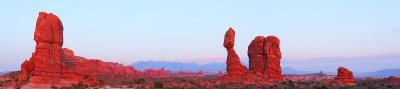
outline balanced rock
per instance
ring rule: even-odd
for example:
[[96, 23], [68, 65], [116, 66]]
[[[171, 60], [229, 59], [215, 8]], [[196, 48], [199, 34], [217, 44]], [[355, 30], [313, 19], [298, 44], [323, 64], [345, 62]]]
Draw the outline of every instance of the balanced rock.
[[248, 68], [241, 64], [240, 59], [233, 48], [234, 46], [235, 35], [235, 31], [231, 28], [229, 28], [225, 35], [224, 44], [223, 44], [226, 49], [228, 54], [227, 59], [227, 68], [226, 68], [228, 75], [245, 75], [246, 72], [248, 72]]

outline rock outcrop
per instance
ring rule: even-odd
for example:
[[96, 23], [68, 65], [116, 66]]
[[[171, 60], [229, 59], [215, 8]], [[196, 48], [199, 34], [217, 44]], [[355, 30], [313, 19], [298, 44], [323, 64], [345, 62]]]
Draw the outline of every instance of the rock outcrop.
[[240, 63], [240, 60], [233, 48], [234, 47], [234, 43], [235, 31], [231, 28], [225, 33], [224, 46], [228, 52], [227, 67], [227, 71], [228, 75], [243, 75], [247, 72], [248, 72], [261, 78], [266, 79], [271, 82], [275, 82], [276, 81], [280, 82], [283, 81], [282, 73], [280, 63], [280, 59], [282, 58], [280, 48], [280, 40], [275, 36], [269, 36], [265, 38], [264, 36], [258, 36], [253, 40], [252, 41], [248, 47], [249, 66], [249, 70], [244, 66]]
[[65, 66], [75, 72], [82, 73], [87, 73], [92, 74], [96, 76], [105, 75], [126, 75], [141, 76], [142, 74], [142, 72], [135, 69], [134, 67], [130, 66], [125, 66], [122, 64], [111, 62], [105, 62], [101, 60], [95, 59], [87, 59], [83, 57], [77, 56], [75, 56], [73, 51], [69, 49], [65, 48], [64, 49], [64, 62]]
[[265, 37], [263, 36], [257, 36], [250, 44], [248, 47], [249, 66], [249, 69], [251, 73], [258, 76], [262, 76], [262, 74], [265, 68], [265, 64], [266, 65], [264, 61], [263, 50], [264, 49]]
[[53, 85], [56, 86], [71, 86], [72, 84], [76, 84], [81, 81], [85, 84], [89, 85], [99, 83], [95, 80], [95, 76], [100, 75], [126, 75], [141, 76], [142, 72], [136, 70], [131, 66], [124, 66], [121, 64], [109, 62], [104, 62], [100, 60], [92, 59], [87, 59], [83, 57], [75, 56], [72, 50], [67, 49], [62, 47], [63, 43], [63, 26], [60, 19], [55, 15], [51, 13], [47, 14], [46, 12], [40, 12], [37, 20], [36, 27], [34, 35], [34, 39], [36, 42], [36, 46], [35, 51], [32, 56], [29, 60], [25, 60], [21, 65], [21, 69], [22, 73], [19, 77], [20, 79], [27, 80], [27, 85], [31, 86], [40, 87], [48, 87]]
[[165, 77], [171, 74], [171, 70], [164, 70], [164, 67], [162, 67], [162, 68], [157, 70], [151, 69], [145, 69], [143, 72], [143, 76], [148, 76], [157, 77], [155, 76], [160, 77]]
[[382, 79], [384, 80], [382, 81], [386, 84], [396, 85], [400, 85], [400, 78], [398, 78], [395, 76], [391, 76], [387, 78]]
[[355, 83], [354, 80], [353, 72], [348, 70], [349, 69], [347, 69], [343, 67], [339, 67], [337, 70], [337, 76], [335, 77], [335, 81], [342, 83], [350, 84], [354, 84]]
[[280, 63], [281, 56], [280, 45], [280, 40], [275, 36], [269, 36], [267, 37], [266, 37], [263, 51], [265, 67], [263, 72], [263, 76], [269, 79], [269, 81], [279, 81], [279, 82], [283, 81], [282, 73]]
[[194, 76], [203, 75], [202, 69], [201, 71], [200, 69], [197, 73], [195, 72], [189, 72], [180, 70], [180, 71], [173, 73], [170, 75], [179, 76]]
[[[47, 14], [46, 12], [40, 12], [37, 20], [35, 33], [34, 34], [34, 39], [36, 42], [36, 46], [35, 51], [30, 59], [25, 61], [21, 66], [21, 70], [23, 71], [23, 79], [29, 78], [29, 83], [35, 85], [40, 86], [59, 85], [69, 85], [73, 83], [78, 83], [78, 81], [85, 81], [85, 83], [90, 84], [96, 83], [95, 79], [83, 78], [84, 74], [75, 73], [71, 71], [63, 65], [63, 57], [64, 55], [62, 47], [63, 43], [63, 26], [60, 19], [55, 15], [51, 13]], [[89, 76], [91, 75], [86, 75]]]
[[275, 36], [269, 36], [265, 38], [263, 37], [265, 36], [257, 36], [250, 44], [248, 48], [249, 64], [249, 68], [251, 72], [255, 75], [269, 79], [269, 81], [283, 81], [282, 73], [280, 63], [281, 56], [280, 47], [280, 43], [279, 39]]
[[235, 35], [235, 31], [231, 28], [229, 28], [225, 35], [224, 44], [223, 44], [226, 49], [228, 54], [227, 59], [227, 68], [226, 68], [228, 75], [245, 75], [246, 72], [248, 72], [248, 68], [241, 64], [240, 59], [233, 48], [234, 47]]

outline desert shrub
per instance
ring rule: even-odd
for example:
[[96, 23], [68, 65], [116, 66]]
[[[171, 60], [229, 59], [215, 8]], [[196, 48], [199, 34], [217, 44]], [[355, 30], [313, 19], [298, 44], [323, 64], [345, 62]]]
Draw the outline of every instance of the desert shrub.
[[220, 89], [227, 89], [226, 84], [220, 84]]
[[185, 89], [185, 88], [177, 86], [173, 86], [173, 87], [169, 89]]
[[275, 89], [275, 87], [273, 86], [269, 86], [269, 89]]
[[339, 89], [353, 89], [355, 87], [347, 86], [348, 85], [339, 87]]
[[300, 84], [308, 86], [310, 85], [310, 83], [304, 82], [300, 82], [297, 84]]
[[324, 84], [321, 86], [313, 86], [314, 89], [330, 89], [325, 85]]
[[143, 89], [147, 88], [143, 85], [139, 86], [137, 86], [136, 89]]
[[181, 79], [181, 82], [186, 82], [186, 79]]
[[133, 88], [133, 85], [131, 84], [126, 87], [128, 88]]
[[51, 88], [52, 89], [58, 89], [56, 86], [52, 85]]
[[189, 80], [189, 83], [193, 85], [196, 85], [196, 82], [192, 80]]
[[69, 87], [63, 86], [59, 89], [72, 89], [72, 87]]
[[154, 87], [157, 88], [163, 88], [163, 83], [161, 82], [154, 82]]
[[246, 85], [242, 88], [245, 89], [253, 89], [249, 86], [251, 85]]
[[218, 86], [219, 85], [215, 84], [211, 87], [216, 88], [218, 88]]
[[216, 81], [210, 81], [210, 83], [216, 83]]
[[21, 85], [17, 85], [16, 84], [15, 89], [20, 89], [21, 87]]
[[367, 89], [379, 89], [375, 86], [371, 85], [367, 87], [369, 88]]
[[77, 89], [84, 89], [88, 88], [88, 85], [87, 84], [83, 84], [83, 81], [79, 81], [78, 84], [72, 84], [72, 88]]
[[142, 84], [146, 83], [145, 79], [141, 78], [134, 80], [134, 83], [137, 84]]
[[386, 88], [394, 88], [394, 85], [386, 85]]
[[286, 85], [287, 85], [287, 82], [285, 81], [284, 81], [279, 84]]
[[114, 88], [118, 88], [121, 87], [117, 84], [111, 84], [110, 87]]

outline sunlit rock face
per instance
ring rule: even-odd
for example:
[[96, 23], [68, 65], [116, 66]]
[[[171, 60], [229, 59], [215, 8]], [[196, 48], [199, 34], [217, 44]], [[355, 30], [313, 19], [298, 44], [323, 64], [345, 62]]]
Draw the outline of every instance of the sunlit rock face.
[[349, 69], [347, 69], [343, 67], [339, 67], [337, 70], [337, 76], [335, 78], [336, 81], [343, 83], [355, 83], [354, 80], [353, 72], [348, 70]]
[[73, 51], [69, 49], [65, 48], [64, 49], [64, 66], [68, 68], [75, 72], [82, 73], [88, 73], [96, 76], [103, 75], [122, 75], [137, 76], [141, 76], [142, 74], [142, 72], [138, 70], [131, 66], [125, 66], [122, 64], [111, 62], [105, 62], [101, 60], [95, 59], [87, 59], [83, 57], [77, 56], [75, 56]]
[[266, 36], [263, 52], [265, 67], [263, 72], [263, 76], [267, 78], [271, 81], [279, 81], [279, 82], [283, 81], [282, 73], [280, 63], [281, 57], [282, 59], [280, 48], [280, 40], [275, 36], [268, 36], [267, 38]]
[[248, 47], [247, 55], [249, 56], [249, 69], [241, 64], [238, 56], [233, 48], [234, 47], [235, 39], [235, 32], [232, 28], [228, 28], [230, 29], [225, 33], [224, 46], [228, 52], [227, 65], [226, 72], [227, 70], [228, 75], [238, 75], [242, 76], [247, 74], [248, 73], [264, 79], [266, 79], [271, 82], [275, 82], [276, 81], [281, 82], [283, 81], [282, 72], [280, 64], [281, 63], [280, 61], [282, 57], [279, 45], [280, 45], [280, 41], [278, 37], [274, 36], [269, 36], [265, 38], [264, 36], [259, 36], [255, 37]]
[[249, 70], [245, 66], [241, 64], [240, 59], [233, 48], [234, 46], [235, 35], [235, 31], [231, 28], [229, 28], [225, 35], [224, 44], [223, 44], [226, 49], [228, 54], [227, 59], [227, 66], [226, 70], [228, 75], [244, 75]]
[[[40, 86], [55, 85], [69, 85], [73, 83], [77, 83], [79, 81], [84, 81], [89, 84], [96, 83], [94, 79], [89, 77], [84, 79], [82, 76], [86, 74], [81, 74], [73, 72], [68, 68], [64, 66], [64, 52], [62, 47], [63, 43], [63, 26], [60, 19], [55, 15], [51, 13], [40, 12], [36, 23], [36, 27], [34, 35], [34, 39], [36, 43], [35, 51], [30, 59], [25, 61], [21, 66], [21, 69], [23, 74], [21, 77], [23, 80], [29, 78], [29, 84]], [[71, 81], [67, 82], [64, 81]]]
[[250, 44], [248, 47], [249, 67], [251, 73], [260, 77], [261, 77], [265, 78], [270, 80], [268, 81], [279, 81], [279, 82], [283, 81], [282, 73], [280, 63], [281, 56], [280, 47], [280, 40], [275, 36], [269, 36], [265, 38], [263, 37], [265, 36], [257, 36]]
[[264, 58], [263, 53], [263, 49], [265, 41], [265, 37], [263, 36], [257, 36], [250, 44], [248, 47], [249, 66], [249, 68], [250, 72], [254, 74], [254, 75], [261, 76], [262, 76], [262, 74], [265, 68]]

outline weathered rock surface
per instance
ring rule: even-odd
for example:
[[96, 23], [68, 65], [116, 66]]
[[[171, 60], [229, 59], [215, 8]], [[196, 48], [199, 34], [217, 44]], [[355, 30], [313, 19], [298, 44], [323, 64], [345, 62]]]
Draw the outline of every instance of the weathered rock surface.
[[34, 34], [34, 39], [36, 42], [36, 46], [35, 51], [32, 56], [29, 60], [25, 60], [21, 65], [21, 70], [23, 74], [19, 77], [22, 79], [29, 79], [27, 85], [38, 87], [42, 86], [44, 87], [48, 87], [52, 85], [59, 86], [71, 86], [71, 84], [76, 84], [80, 81], [83, 81], [84, 84], [94, 84], [99, 83], [95, 80], [95, 76], [104, 75], [124, 75], [141, 76], [143, 73], [135, 69], [131, 66], [125, 66], [121, 64], [110, 62], [104, 62], [100, 60], [92, 59], [87, 59], [83, 57], [75, 56], [72, 50], [67, 49], [62, 47], [63, 43], [63, 26], [60, 19], [55, 15], [51, 13], [47, 14], [46, 12], [40, 12], [37, 20], [35, 33]]
[[34, 34], [34, 39], [36, 42], [36, 46], [35, 51], [32, 56], [29, 60], [25, 60], [21, 66], [21, 70], [23, 74], [21, 75], [21, 79], [29, 79], [27, 84], [38, 86], [47, 86], [52, 85], [69, 86], [73, 83], [78, 83], [79, 81], [83, 81], [88, 84], [96, 83], [95, 79], [89, 77], [85, 78], [82, 76], [89, 76], [91, 75], [80, 74], [72, 71], [65, 67], [64, 68], [63, 57], [64, 53], [62, 48], [63, 42], [63, 27], [60, 19], [55, 15], [51, 13], [47, 14], [46, 12], [40, 12], [37, 20], [35, 33]]
[[26, 60], [21, 64], [21, 72], [26, 75], [23, 76], [29, 76], [30, 74], [33, 70], [34, 66], [30, 61]]
[[96, 76], [101, 75], [128, 75], [141, 76], [142, 74], [142, 72], [135, 69], [131, 66], [125, 66], [122, 64], [111, 62], [105, 62], [101, 60], [95, 59], [87, 59], [83, 57], [77, 56], [75, 56], [73, 51], [66, 48], [64, 48], [64, 62], [65, 66], [75, 72], [82, 73], [87, 73], [92, 74]]
[[265, 67], [263, 72], [263, 76], [269, 79], [269, 81], [279, 81], [279, 82], [283, 81], [282, 73], [280, 63], [281, 56], [280, 45], [280, 40], [275, 36], [269, 36], [267, 37], [266, 37], [263, 51]]
[[343, 67], [339, 67], [337, 70], [337, 76], [335, 78], [336, 81], [343, 83], [353, 83], [353, 84], [355, 83], [354, 80], [353, 72], [348, 70], [349, 69], [347, 69]]
[[250, 44], [248, 48], [249, 64], [249, 68], [252, 74], [269, 79], [269, 81], [283, 81], [282, 73], [280, 63], [281, 56], [280, 47], [280, 43], [279, 39], [275, 36], [269, 36], [265, 38], [263, 37], [265, 36], [257, 36]]
[[233, 48], [234, 46], [235, 35], [235, 31], [231, 28], [229, 28], [225, 35], [224, 44], [223, 44], [226, 49], [228, 53], [227, 60], [227, 68], [226, 68], [228, 75], [245, 75], [246, 72], [248, 72], [248, 68], [241, 64], [240, 59]]
[[227, 67], [227, 71], [228, 75], [240, 75], [242, 76], [248, 72], [261, 78], [266, 79], [270, 82], [274, 82], [276, 81], [280, 82], [283, 81], [282, 73], [280, 63], [280, 59], [282, 58], [280, 48], [280, 40], [275, 36], [269, 36], [265, 38], [264, 36], [258, 36], [249, 44], [248, 48], [249, 66], [249, 70], [244, 66], [240, 63], [240, 60], [233, 48], [234, 47], [234, 43], [235, 31], [231, 28], [225, 33], [224, 46], [228, 52]]
[[382, 80], [386, 83], [385, 84], [400, 85], [400, 78], [394, 77], [396, 76], [391, 76], [387, 78], [385, 78]]
[[163, 77], [167, 76], [171, 74], [171, 71], [169, 70], [164, 70], [164, 67], [162, 67], [162, 68], [157, 70], [151, 69], [145, 69], [143, 72], [143, 76], [152, 76], [155, 77], [153, 76]]
[[195, 72], [188, 72], [180, 70], [180, 71], [173, 73], [170, 75], [181, 76], [192, 76], [203, 75], [203, 73], [200, 69], [197, 73]]
[[251, 73], [258, 76], [262, 76], [262, 74], [264, 70], [265, 66], [263, 53], [263, 49], [265, 41], [264, 38], [265, 40], [264, 36], [257, 36], [250, 44], [248, 47], [249, 66], [249, 69]]

